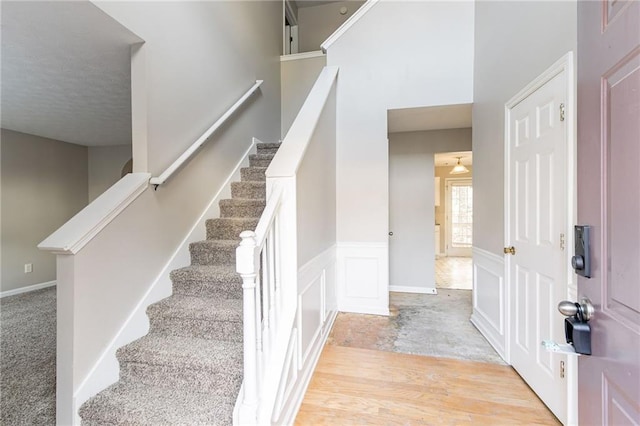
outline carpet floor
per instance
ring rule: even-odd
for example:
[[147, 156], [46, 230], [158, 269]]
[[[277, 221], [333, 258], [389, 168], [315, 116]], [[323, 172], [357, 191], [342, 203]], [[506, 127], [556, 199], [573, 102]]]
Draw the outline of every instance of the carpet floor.
[[0, 425], [55, 425], [56, 367], [56, 289], [53, 287], [23, 294], [7, 297], [0, 299]]

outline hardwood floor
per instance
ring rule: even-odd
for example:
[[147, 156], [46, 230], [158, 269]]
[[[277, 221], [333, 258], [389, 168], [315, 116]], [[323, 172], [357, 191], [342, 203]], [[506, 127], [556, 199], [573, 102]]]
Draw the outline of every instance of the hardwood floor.
[[387, 352], [367, 349], [327, 345], [324, 349], [296, 419], [296, 425], [387, 425], [478, 424], [497, 425], [534, 424], [555, 425], [560, 424], [511, 367], [492, 364]]

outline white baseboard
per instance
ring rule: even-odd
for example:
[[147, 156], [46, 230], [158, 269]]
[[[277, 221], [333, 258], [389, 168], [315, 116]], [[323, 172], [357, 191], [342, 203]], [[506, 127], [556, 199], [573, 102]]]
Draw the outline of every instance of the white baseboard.
[[473, 246], [473, 312], [471, 318], [472, 323], [490, 343], [502, 358], [508, 362], [507, 346], [506, 342], [507, 336], [506, 311], [507, 307], [507, 291], [504, 274], [504, 258], [479, 248]]
[[241, 176], [240, 169], [249, 165], [249, 155], [256, 152], [256, 144], [261, 142], [254, 137], [253, 142], [227, 179], [217, 192], [184, 239], [129, 316], [117, 334], [104, 351], [85, 379], [78, 388], [74, 396], [75, 407], [79, 407], [87, 400], [119, 379], [119, 364], [115, 356], [117, 349], [147, 334], [149, 327], [149, 322], [145, 312], [149, 305], [171, 295], [172, 291], [172, 283], [169, 275], [172, 270], [186, 266], [190, 264], [189, 243], [206, 239], [206, 219], [219, 217], [219, 200], [231, 197], [230, 182], [239, 181]]
[[349, 312], [382, 315], [389, 315], [389, 262], [388, 243], [340, 242], [337, 246], [337, 290], [338, 310], [342, 312]]
[[0, 298], [8, 297], [24, 293], [38, 290], [57, 285], [55, 280], [53, 281], [45, 282], [27, 286], [2, 292], [0, 292]]
[[394, 292], [410, 293], [423, 294], [430, 294], [437, 295], [437, 289], [432, 287], [405, 286], [395, 285], [389, 285], [389, 291]]

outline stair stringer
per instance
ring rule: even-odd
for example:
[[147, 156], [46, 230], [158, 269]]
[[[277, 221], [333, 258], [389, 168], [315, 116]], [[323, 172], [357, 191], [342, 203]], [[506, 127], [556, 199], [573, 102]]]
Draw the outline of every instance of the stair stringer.
[[189, 244], [206, 239], [206, 221], [211, 218], [220, 216], [219, 200], [231, 198], [231, 182], [240, 181], [241, 176], [240, 169], [249, 166], [249, 155], [256, 153], [256, 145], [262, 142], [254, 137], [252, 143], [236, 166], [204, 210], [142, 298], [128, 317], [116, 335], [103, 352], [74, 395], [74, 410], [76, 417], [76, 424], [80, 424], [80, 418], [77, 413], [77, 409], [90, 398], [119, 380], [120, 366], [115, 354], [118, 349], [146, 335], [149, 331], [149, 319], [146, 312], [148, 306], [172, 295], [172, 282], [170, 278], [170, 272], [190, 264], [190, 257]]

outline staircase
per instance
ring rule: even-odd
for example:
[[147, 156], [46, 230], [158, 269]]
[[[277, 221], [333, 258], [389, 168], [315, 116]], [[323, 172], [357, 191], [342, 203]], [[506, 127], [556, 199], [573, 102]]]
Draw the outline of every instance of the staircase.
[[241, 170], [241, 181], [231, 183], [232, 198], [220, 202], [220, 218], [207, 220], [207, 240], [190, 244], [191, 266], [172, 271], [173, 295], [148, 307], [147, 312], [150, 322], [150, 330], [147, 335], [119, 349], [116, 354], [120, 365], [120, 380], [83, 404], [79, 411], [83, 425], [127, 424], [146, 425], [170, 424], [197, 425], [229, 425], [233, 423], [233, 410], [243, 378], [242, 315], [242, 280], [235, 270], [235, 253], [241, 231], [255, 229], [265, 205], [265, 171], [280, 144], [257, 144], [257, 154], [250, 156], [250, 166]]

